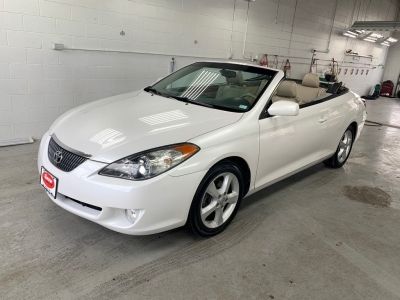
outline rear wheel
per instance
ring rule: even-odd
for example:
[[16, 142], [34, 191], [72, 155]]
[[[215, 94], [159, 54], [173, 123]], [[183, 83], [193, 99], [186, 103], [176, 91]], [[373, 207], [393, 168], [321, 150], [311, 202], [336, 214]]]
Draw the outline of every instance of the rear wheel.
[[206, 175], [200, 184], [193, 200], [189, 215], [188, 223], [193, 232], [202, 236], [210, 236], [218, 234], [227, 227], [234, 217], [239, 207], [243, 192], [244, 182], [243, 177], [239, 169], [236, 165], [229, 162], [224, 162], [213, 167]]
[[334, 155], [324, 162], [326, 166], [330, 167], [331, 168], [339, 168], [343, 166], [346, 162], [351, 152], [354, 140], [354, 131], [352, 127], [351, 126], [347, 128], [340, 141], [337, 149]]

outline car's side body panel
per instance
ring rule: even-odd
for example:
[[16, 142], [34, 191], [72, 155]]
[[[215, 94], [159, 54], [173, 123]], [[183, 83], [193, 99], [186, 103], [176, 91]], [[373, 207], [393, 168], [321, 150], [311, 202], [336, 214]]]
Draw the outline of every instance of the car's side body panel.
[[251, 171], [251, 182], [249, 194], [265, 187], [326, 159], [334, 153], [341, 137], [348, 126], [354, 122], [359, 126], [360, 131], [365, 119], [365, 108], [361, 100], [356, 94], [349, 92], [312, 105], [300, 108], [299, 115], [295, 116], [273, 116], [259, 119], [258, 117], [266, 107], [274, 90], [284, 75], [279, 73], [251, 112], [245, 114], [240, 121], [226, 127], [189, 140], [201, 146], [202, 151], [195, 160], [181, 165], [173, 174], [183, 175], [189, 171], [194, 172], [210, 168], [219, 161], [227, 157], [236, 156], [243, 158], [249, 166]]
[[331, 156], [335, 151], [341, 137], [348, 126], [352, 123], [363, 124], [365, 117], [363, 114], [362, 102], [352, 93], [347, 93], [322, 102], [301, 108], [298, 116], [292, 117], [272, 116], [260, 119], [260, 158], [255, 186], [255, 189], [259, 189], [321, 161]]

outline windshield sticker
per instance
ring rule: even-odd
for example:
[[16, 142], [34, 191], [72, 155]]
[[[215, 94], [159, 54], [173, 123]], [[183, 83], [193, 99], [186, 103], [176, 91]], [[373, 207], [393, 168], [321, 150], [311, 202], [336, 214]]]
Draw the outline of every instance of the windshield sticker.
[[244, 110], [248, 108], [248, 106], [246, 105], [239, 105], [239, 108]]

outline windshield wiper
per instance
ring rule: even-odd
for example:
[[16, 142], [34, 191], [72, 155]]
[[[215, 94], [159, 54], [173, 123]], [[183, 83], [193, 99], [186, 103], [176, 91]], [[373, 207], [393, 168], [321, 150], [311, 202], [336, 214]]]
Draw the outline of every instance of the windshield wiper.
[[214, 108], [214, 105], [198, 101], [190, 99], [186, 97], [176, 96], [169, 96], [180, 101], [187, 103], [191, 103], [207, 107], [212, 108]]
[[187, 103], [191, 103], [207, 107], [212, 108], [214, 108], [214, 105], [206, 103], [201, 102], [187, 98], [188, 97], [175, 96], [161, 93], [161, 92], [155, 89], [150, 86], [144, 88], [144, 91], [157, 95], [168, 98], [173, 98], [180, 101]]
[[157, 90], [151, 87], [152, 86], [147, 86], [149, 87], [144, 88], [144, 91], [154, 94], [162, 96], [165, 96]]

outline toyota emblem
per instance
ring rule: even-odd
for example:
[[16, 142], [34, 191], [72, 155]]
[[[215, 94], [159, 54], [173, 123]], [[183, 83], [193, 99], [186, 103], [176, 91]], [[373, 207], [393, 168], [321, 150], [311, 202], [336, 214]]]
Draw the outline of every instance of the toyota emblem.
[[53, 156], [55, 163], [58, 164], [62, 161], [63, 157], [62, 151], [59, 151], [59, 150], [55, 152]]

